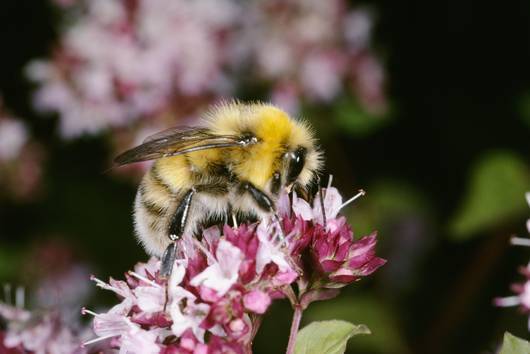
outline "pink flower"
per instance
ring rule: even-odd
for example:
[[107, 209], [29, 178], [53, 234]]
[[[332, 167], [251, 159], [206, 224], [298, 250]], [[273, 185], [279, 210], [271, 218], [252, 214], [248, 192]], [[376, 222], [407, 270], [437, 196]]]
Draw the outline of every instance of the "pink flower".
[[23, 200], [34, 199], [39, 195], [40, 187], [40, 181], [42, 173], [42, 162], [44, 158], [44, 152], [42, 147], [36, 142], [31, 139], [27, 126], [18, 118], [11, 115], [4, 106], [1, 95], [0, 96], [0, 174], [2, 177], [2, 192], [15, 199]]
[[243, 256], [240, 250], [229, 242], [228, 241], [220, 240], [217, 247], [216, 257], [212, 264], [199, 274], [192, 279], [190, 283], [193, 286], [203, 285], [216, 291], [220, 296], [224, 295], [237, 280], [240, 266], [243, 259]]
[[12, 118], [4, 117], [0, 117], [0, 161], [5, 161], [14, 159], [18, 157], [23, 147], [28, 140], [28, 132], [26, 126], [20, 121]]
[[[201, 324], [209, 313], [210, 309], [209, 305], [202, 303], [196, 303], [194, 298], [184, 298], [186, 302], [178, 302], [174, 301], [170, 307], [170, 311], [172, 323], [171, 328], [172, 332], [177, 336], [179, 336], [187, 330], [191, 330], [197, 339], [203, 343], [205, 331], [202, 327], [201, 329]], [[184, 306], [184, 310], [180, 308]]]
[[[342, 207], [358, 196], [344, 203], [336, 188], [327, 188], [323, 202], [325, 218], [318, 197], [312, 205], [294, 195], [292, 206], [287, 195], [281, 195], [278, 202], [279, 219], [267, 218], [256, 224], [243, 224], [235, 228], [222, 224], [222, 233], [217, 226], [204, 230], [201, 241], [185, 235], [181, 244], [185, 258], [176, 261], [169, 281], [159, 278], [160, 262], [152, 260], [145, 264], [136, 264], [135, 271], [126, 273], [127, 282], [112, 280], [107, 284], [93, 277], [99, 287], [113, 291], [122, 298], [122, 302], [105, 314], [88, 313], [95, 315], [94, 330], [99, 337], [95, 341], [111, 337], [113, 345], [123, 351], [139, 347], [147, 352], [159, 350], [163, 353], [243, 353], [248, 349], [257, 331], [260, 317], [265, 314], [274, 299], [286, 297], [298, 307], [305, 308], [313, 301], [336, 297], [339, 288], [372, 273], [385, 262], [375, 255], [376, 233], [356, 241], [344, 217], [338, 214]], [[291, 286], [296, 281], [299, 292], [295, 294]]]
[[158, 354], [162, 348], [156, 342], [158, 336], [155, 331], [151, 331], [143, 330], [139, 328], [135, 328], [128, 331], [121, 335], [120, 340], [120, 354], [134, 353], [151, 354]]
[[254, 290], [246, 294], [243, 298], [243, 303], [245, 308], [257, 314], [261, 314], [265, 313], [271, 302], [269, 295], [262, 291], [258, 290]]
[[[330, 187], [322, 191], [324, 196], [323, 203], [316, 197], [312, 205], [294, 195], [292, 205], [292, 213], [284, 212], [282, 221], [284, 230], [289, 236], [289, 249], [292, 259], [298, 266], [302, 275], [297, 281], [301, 292], [301, 301], [305, 307], [311, 302], [336, 296], [339, 292], [325, 290], [340, 288], [363, 277], [371, 274], [387, 261], [375, 255], [376, 237], [375, 232], [371, 235], [355, 240], [351, 229], [343, 216], [339, 216], [340, 209], [365, 193], [361, 190], [356, 196], [343, 203], [342, 198], [335, 188]], [[324, 204], [324, 213], [321, 211]]]
[[[58, 312], [50, 312], [38, 315], [25, 311], [21, 312], [17, 309], [10, 309], [9, 306], [2, 304], [2, 312], [0, 316], [8, 321], [8, 327], [4, 337], [0, 349], [4, 348], [13, 349], [13, 353], [24, 353], [29, 352], [37, 354], [55, 353], [60, 354], [82, 354], [86, 352], [81, 348], [81, 340], [77, 334], [63, 322]], [[16, 316], [9, 315], [10, 312]]]

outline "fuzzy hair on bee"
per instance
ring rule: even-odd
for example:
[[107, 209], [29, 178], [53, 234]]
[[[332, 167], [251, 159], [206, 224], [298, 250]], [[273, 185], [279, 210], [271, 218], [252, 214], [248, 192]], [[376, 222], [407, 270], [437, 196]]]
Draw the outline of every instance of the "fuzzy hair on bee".
[[315, 178], [322, 165], [322, 155], [317, 146], [313, 131], [307, 123], [292, 118], [286, 113], [273, 105], [261, 103], [248, 104], [234, 102], [221, 104], [213, 108], [203, 118], [199, 127], [180, 127], [172, 128], [147, 138], [144, 143], [118, 156], [114, 161], [119, 165], [148, 160], [155, 160], [139, 186], [134, 205], [134, 221], [137, 238], [149, 254], [162, 257], [170, 251], [175, 252], [176, 243], [184, 233], [194, 234], [211, 220], [230, 220], [232, 215], [237, 215], [240, 220], [250, 219], [257, 220], [275, 213], [275, 203], [281, 191], [294, 186], [304, 191]]

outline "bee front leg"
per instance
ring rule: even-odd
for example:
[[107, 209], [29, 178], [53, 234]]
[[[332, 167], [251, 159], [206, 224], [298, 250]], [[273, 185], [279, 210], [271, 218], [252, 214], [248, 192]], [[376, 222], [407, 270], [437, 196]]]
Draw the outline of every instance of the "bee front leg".
[[271, 213], [274, 217], [278, 225], [281, 236], [282, 239], [286, 239], [282, 229], [280, 219], [276, 211], [274, 203], [267, 194], [249, 182], [242, 182], [240, 187], [243, 191], [247, 191], [251, 196], [258, 206], [258, 207], [267, 212]]
[[177, 241], [181, 239], [185, 229], [193, 197], [196, 191], [192, 187], [184, 196], [178, 205], [174, 214], [171, 220], [168, 232], [168, 235], [171, 241], [164, 252], [161, 259], [161, 267], [160, 276], [163, 278], [168, 278], [171, 274], [176, 257], [177, 245]]
[[275, 207], [273, 202], [263, 191], [256, 187], [250, 182], [241, 182], [240, 188], [244, 191], [248, 191], [252, 198], [261, 209], [267, 212], [271, 212], [271, 213], [275, 212]]

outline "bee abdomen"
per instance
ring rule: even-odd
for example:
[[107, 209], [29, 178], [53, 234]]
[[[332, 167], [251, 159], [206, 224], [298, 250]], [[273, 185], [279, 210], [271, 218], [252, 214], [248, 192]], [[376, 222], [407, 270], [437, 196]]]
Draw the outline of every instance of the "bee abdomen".
[[158, 205], [151, 201], [146, 200], [142, 195], [140, 196], [141, 200], [142, 206], [151, 216], [156, 217], [160, 217], [166, 214], [167, 210], [167, 207], [162, 206]]

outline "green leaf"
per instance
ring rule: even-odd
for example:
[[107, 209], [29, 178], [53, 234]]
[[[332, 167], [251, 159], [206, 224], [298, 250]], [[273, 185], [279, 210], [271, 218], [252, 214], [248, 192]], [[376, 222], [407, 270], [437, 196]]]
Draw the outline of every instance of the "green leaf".
[[459, 210], [450, 225], [451, 237], [456, 240], [466, 240], [482, 231], [510, 221], [528, 211], [528, 207], [525, 202], [524, 194], [530, 187], [530, 175], [524, 162], [517, 156], [509, 152], [495, 152], [486, 156], [477, 164], [473, 170], [469, 185], [467, 194]]
[[373, 294], [357, 295], [343, 293], [340, 297], [331, 301], [313, 303], [304, 313], [304, 318], [309, 321], [318, 320], [338, 319], [352, 322], [363, 323], [371, 329], [371, 336], [362, 336], [348, 343], [348, 351], [355, 353], [409, 353], [410, 351], [407, 346], [402, 333], [399, 331], [401, 327], [391, 307], [379, 300]]
[[527, 341], [514, 336], [508, 332], [505, 332], [503, 343], [500, 354], [530, 354], [530, 343]]
[[295, 346], [295, 354], [341, 354], [345, 352], [348, 339], [355, 335], [362, 334], [370, 334], [369, 329], [363, 325], [354, 325], [348, 322], [336, 320], [327, 321], [313, 322], [299, 331]]

